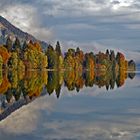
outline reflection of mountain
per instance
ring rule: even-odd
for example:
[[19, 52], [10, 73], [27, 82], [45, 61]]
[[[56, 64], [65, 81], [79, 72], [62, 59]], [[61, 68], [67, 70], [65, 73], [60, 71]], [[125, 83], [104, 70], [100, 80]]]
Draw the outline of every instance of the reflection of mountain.
[[111, 90], [114, 89], [115, 85], [119, 88], [119, 87], [123, 86], [124, 83], [126, 78], [128, 77], [132, 80], [134, 78], [135, 74], [128, 73], [127, 74], [125, 70], [121, 70], [116, 73], [112, 71], [113, 72], [103, 71], [105, 70], [87, 71], [77, 71], [71, 70], [73, 71], [34, 71], [23, 73], [24, 72], [11, 71], [7, 73], [4, 73], [1, 77], [0, 93], [3, 94], [0, 96], [1, 106], [1, 111], [0, 120], [4, 119], [6, 117], [12, 113], [12, 112], [29, 103], [42, 94], [42, 91], [45, 90], [50, 95], [54, 93], [55, 92], [58, 99], [61, 93], [61, 87], [63, 84], [67, 87], [69, 91], [76, 90], [78, 93], [84, 86], [88, 87], [92, 87], [96, 85], [100, 88], [105, 86], [107, 90]]
[[27, 100], [23, 98], [24, 99], [19, 99], [21, 100], [17, 101], [9, 106], [7, 107], [5, 106], [7, 106], [5, 102], [2, 102], [1, 108], [2, 106], [4, 108], [4, 112], [1, 113], [0, 117], [0, 121], [7, 117], [9, 115], [13, 112], [18, 109], [24, 105], [28, 104], [30, 102], [28, 101]]

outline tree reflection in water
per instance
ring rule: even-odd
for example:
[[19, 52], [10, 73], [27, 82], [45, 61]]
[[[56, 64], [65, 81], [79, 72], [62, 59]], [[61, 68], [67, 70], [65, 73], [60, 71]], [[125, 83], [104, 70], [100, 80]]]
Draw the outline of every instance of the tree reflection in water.
[[77, 71], [73, 70], [59, 71], [30, 71], [22, 72], [16, 71], [4, 72], [0, 77], [0, 106], [0, 120], [1, 120], [5, 118], [9, 115], [16, 110], [32, 101], [36, 98], [40, 96], [45, 94], [49, 94], [50, 95], [55, 93], [57, 98], [59, 98], [61, 93], [61, 87], [64, 86], [70, 91], [75, 90], [78, 92], [85, 86], [86, 87], [91, 87], [91, 89], [95, 85], [99, 87], [100, 88], [102, 87], [106, 87], [106, 90], [113, 90], [115, 86], [115, 84], [118, 88], [124, 85], [126, 79], [128, 78], [132, 79], [135, 77], [135, 73], [133, 71], [128, 73], [125, 69], [119, 69], [116, 73], [116, 69], [115, 71], [110, 71], [95, 69], [97, 70], [81, 70]]

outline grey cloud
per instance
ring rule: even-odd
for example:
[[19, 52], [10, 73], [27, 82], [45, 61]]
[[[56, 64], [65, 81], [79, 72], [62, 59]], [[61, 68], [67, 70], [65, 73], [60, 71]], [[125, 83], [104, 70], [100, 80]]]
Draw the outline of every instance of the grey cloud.
[[[56, 16], [56, 15], [61, 17], [62, 16], [66, 15], [67, 16], [72, 16], [81, 15], [79, 16], [88, 15], [94, 15], [94, 10], [96, 13], [97, 14], [104, 14], [106, 13], [102, 12], [108, 10], [108, 13], [106, 12], [107, 15], [110, 11], [112, 9], [112, 4], [117, 4], [122, 2], [120, 1], [113, 1], [112, 0], [111, 5], [109, 1], [105, 0], [94, 0], [96, 1], [88, 0], [89, 1], [81, 0], [82, 1], [76, 0], [70, 0], [72, 1], [66, 0], [62, 2], [61, 0], [55, 0], [49, 1], [51, 0], [46, 0], [38, 1], [40, 0], [34, 1], [25, 1], [27, 0], [19, 1], [15, 0], [11, 1], [11, 0], [6, 1], [2, 0], [2, 5], [10, 5], [10, 3], [15, 4], [26, 4], [31, 5], [35, 7], [36, 7], [37, 11], [41, 12], [41, 14], [51, 15]], [[129, 2], [129, 1], [125, 3], [130, 3], [132, 5], [136, 5], [132, 7], [135, 9], [135, 6], [137, 6], [140, 4], [135, 2]]]
[[[5, 10], [5, 8], [6, 8], [9, 6], [13, 6], [20, 3], [20, 0], [0, 0], [0, 9]], [[7, 9], [7, 10], [8, 10], [9, 9]]]
[[112, 2], [110, 3], [112, 4], [116, 4], [114, 5], [119, 4], [121, 3], [118, 1], [114, 1]]
[[[124, 1], [126, 2], [120, 1], [114, 1], [110, 2], [106, 0], [94, 0], [96, 1], [88, 0], [89, 1], [82, 0], [80, 1], [76, 0], [68, 1], [68, 0], [61, 2], [60, 0], [54, 1], [55, 0], [49, 1], [50, 0], [45, 0], [41, 2], [38, 2], [38, 5], [42, 5], [40, 6], [43, 7], [43, 10], [46, 15], [61, 16], [77, 16], [90, 15], [94, 15], [94, 12], [96, 12], [96, 15], [101, 14], [105, 14], [104, 10], [105, 11], [109, 10], [106, 13], [107, 14], [113, 11], [112, 6], [116, 4], [120, 4], [124, 3], [129, 4], [129, 8], [130, 6], [132, 7], [131, 10], [134, 9], [135, 11], [135, 7], [134, 4], [137, 5], [139, 4], [134, 2], [128, 1]], [[125, 10], [129, 11], [128, 9]], [[120, 12], [119, 9], [118, 12]], [[124, 12], [126, 11], [121, 11]]]

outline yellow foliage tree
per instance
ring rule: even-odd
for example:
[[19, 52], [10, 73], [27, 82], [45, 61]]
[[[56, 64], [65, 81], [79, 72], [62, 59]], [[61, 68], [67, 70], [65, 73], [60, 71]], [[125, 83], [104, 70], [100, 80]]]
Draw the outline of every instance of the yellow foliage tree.
[[42, 51], [40, 44], [38, 42], [33, 44], [33, 43], [30, 42], [28, 45], [28, 46], [25, 52], [24, 53], [24, 63], [27, 69], [41, 69], [46, 68], [48, 64], [48, 60], [47, 57]]

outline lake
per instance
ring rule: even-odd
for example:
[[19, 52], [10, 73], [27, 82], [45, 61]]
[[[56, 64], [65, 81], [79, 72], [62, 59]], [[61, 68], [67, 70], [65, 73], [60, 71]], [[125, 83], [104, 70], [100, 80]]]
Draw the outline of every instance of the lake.
[[140, 78], [139, 67], [136, 72], [120, 73], [119, 75], [112, 73], [100, 71], [96, 71], [95, 73], [88, 71], [83, 72], [67, 71], [58, 72], [48, 71], [39, 72], [33, 71], [25, 73], [25, 74], [17, 72], [5, 73], [1, 76], [0, 97], [0, 140], [5, 140], [25, 140], [29, 139], [34, 140], [88, 140], [113, 140], [119, 139], [128, 140], [134, 139], [136, 140], [140, 139], [140, 82], [139, 84]]

